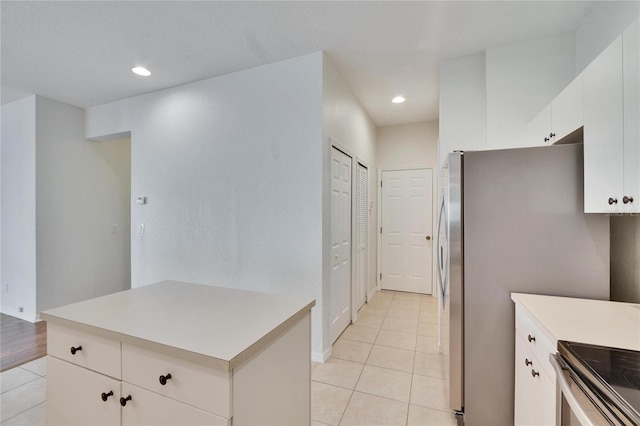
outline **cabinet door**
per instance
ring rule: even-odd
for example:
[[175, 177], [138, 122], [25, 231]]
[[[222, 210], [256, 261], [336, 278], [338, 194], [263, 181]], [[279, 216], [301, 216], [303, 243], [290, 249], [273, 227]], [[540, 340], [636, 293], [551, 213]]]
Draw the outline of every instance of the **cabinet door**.
[[581, 127], [584, 121], [583, 112], [583, 89], [582, 74], [580, 74], [553, 100], [551, 108], [551, 116], [552, 133], [555, 135], [554, 142], [559, 140]]
[[515, 388], [514, 425], [518, 426], [525, 425], [534, 425], [534, 408], [535, 401], [533, 383], [530, 371], [531, 369], [529, 363], [533, 357], [529, 355], [529, 351], [522, 339], [520, 335], [516, 333]]
[[551, 426], [555, 426], [556, 416], [556, 386], [545, 372], [541, 372], [540, 376], [536, 378], [536, 407], [539, 408], [534, 410], [534, 414], [535, 424], [542, 426], [546, 425]]
[[623, 203], [623, 211], [628, 212], [640, 212], [640, 81], [640, 20], [636, 20], [623, 34], [623, 76], [624, 98], [624, 189], [623, 196], [633, 198], [633, 202]]
[[199, 409], [182, 403], [133, 385], [126, 382], [122, 382], [122, 395], [126, 398], [131, 397], [122, 408], [122, 426], [141, 425], [173, 426], [178, 425], [184, 426], [199, 425], [230, 425], [230, 420], [209, 413]]
[[527, 136], [526, 146], [541, 146], [550, 145], [551, 122], [551, 106], [548, 105], [532, 120], [528, 124], [526, 132]]
[[[584, 95], [584, 204], [585, 212], [621, 212], [623, 181], [623, 93], [622, 70], [622, 37], [619, 37], [583, 71]], [[613, 205], [607, 201], [611, 198], [616, 201]]]
[[[120, 382], [114, 379], [48, 355], [47, 360], [47, 425], [120, 425]], [[107, 396], [103, 402], [102, 394], [111, 394]]]

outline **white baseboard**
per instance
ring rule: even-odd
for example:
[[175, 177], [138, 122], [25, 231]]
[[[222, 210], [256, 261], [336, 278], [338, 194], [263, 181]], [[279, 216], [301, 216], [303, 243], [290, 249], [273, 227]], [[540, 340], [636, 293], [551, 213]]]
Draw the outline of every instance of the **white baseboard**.
[[311, 358], [313, 362], [324, 363], [329, 359], [332, 353], [332, 347], [328, 347], [324, 352], [325, 353], [321, 353], [317, 351], [312, 351]]
[[11, 307], [3, 305], [0, 308], [0, 312], [7, 315], [22, 319], [29, 322], [34, 323], [39, 321], [39, 317], [36, 313], [26, 311], [20, 312], [18, 308]]
[[371, 300], [374, 297], [375, 293], [379, 291], [378, 287], [377, 286], [373, 288], [373, 289], [369, 294], [367, 298], [367, 302]]

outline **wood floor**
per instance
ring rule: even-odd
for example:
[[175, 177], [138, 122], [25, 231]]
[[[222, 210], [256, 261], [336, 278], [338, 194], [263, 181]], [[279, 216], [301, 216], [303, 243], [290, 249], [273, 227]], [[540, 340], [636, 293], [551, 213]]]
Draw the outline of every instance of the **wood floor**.
[[4, 314], [0, 314], [0, 371], [4, 371], [10, 369], [46, 355], [47, 350], [46, 341], [46, 321], [41, 321], [35, 324]]

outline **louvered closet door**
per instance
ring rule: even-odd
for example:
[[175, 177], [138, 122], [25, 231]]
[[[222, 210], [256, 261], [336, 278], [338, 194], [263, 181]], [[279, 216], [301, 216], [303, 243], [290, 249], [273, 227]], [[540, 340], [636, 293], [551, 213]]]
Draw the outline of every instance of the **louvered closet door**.
[[368, 289], [368, 194], [367, 190], [368, 174], [368, 169], [358, 162], [356, 176], [356, 230], [355, 234], [356, 254], [355, 265], [356, 283], [355, 287], [356, 309], [359, 309], [365, 302]]

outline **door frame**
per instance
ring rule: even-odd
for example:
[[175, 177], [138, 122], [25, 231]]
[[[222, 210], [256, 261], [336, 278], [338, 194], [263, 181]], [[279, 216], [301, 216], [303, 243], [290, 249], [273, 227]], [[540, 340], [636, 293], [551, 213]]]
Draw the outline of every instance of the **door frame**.
[[[378, 174], [377, 197], [378, 201], [377, 224], [376, 237], [377, 235], [377, 248], [376, 271], [376, 290], [381, 291], [381, 269], [382, 255], [381, 257], [382, 241], [381, 234], [379, 231], [382, 225], [382, 173], [386, 171], [397, 171], [420, 170], [431, 170], [432, 174], [432, 235], [437, 226], [437, 207], [435, 207], [438, 203], [438, 184], [437, 179], [434, 174], [434, 167], [390, 167], [378, 168]], [[435, 268], [433, 268], [434, 263], [432, 254], [431, 296], [436, 294], [437, 289], [436, 285]]]

